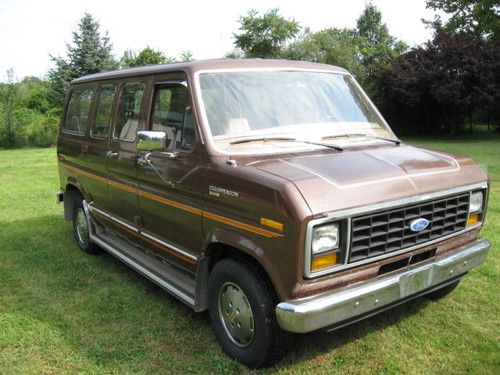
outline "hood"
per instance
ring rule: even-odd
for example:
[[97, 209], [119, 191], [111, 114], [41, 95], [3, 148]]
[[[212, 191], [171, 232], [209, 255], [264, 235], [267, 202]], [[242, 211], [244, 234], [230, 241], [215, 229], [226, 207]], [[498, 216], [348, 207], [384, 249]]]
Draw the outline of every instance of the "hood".
[[313, 214], [349, 208], [453, 188], [487, 180], [484, 173], [470, 158], [428, 150], [407, 145], [391, 146], [385, 147], [373, 147], [332, 153], [283, 155], [280, 159], [264, 160], [251, 163], [253, 167], [282, 177], [294, 183], [301, 193]]

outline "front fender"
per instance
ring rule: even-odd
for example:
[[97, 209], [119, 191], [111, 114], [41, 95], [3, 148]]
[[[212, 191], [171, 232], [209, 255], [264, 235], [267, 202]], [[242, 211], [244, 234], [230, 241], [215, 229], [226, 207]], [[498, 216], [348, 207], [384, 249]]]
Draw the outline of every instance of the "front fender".
[[260, 244], [248, 236], [237, 231], [225, 228], [216, 228], [207, 234], [205, 242], [203, 255], [207, 258], [211, 256], [208, 252], [212, 245], [217, 244], [228, 246], [235, 249], [235, 256], [239, 250], [251, 257], [260, 264], [271, 282], [277, 295], [281, 295], [285, 292], [281, 290], [283, 283], [278, 280], [279, 274], [274, 262], [269, 257]]

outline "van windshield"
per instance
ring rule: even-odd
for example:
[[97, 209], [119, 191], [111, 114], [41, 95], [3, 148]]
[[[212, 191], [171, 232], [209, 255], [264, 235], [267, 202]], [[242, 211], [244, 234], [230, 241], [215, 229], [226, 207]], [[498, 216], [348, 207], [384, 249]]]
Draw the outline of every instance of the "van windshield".
[[203, 73], [198, 76], [204, 108], [211, 132], [217, 146], [223, 150], [245, 144], [245, 139], [287, 139], [315, 141], [348, 142], [365, 137], [365, 142], [369, 137], [372, 141], [375, 137], [395, 139], [392, 133], [370, 103], [365, 98], [351, 76], [342, 74], [308, 71], [236, 71], [228, 72]]

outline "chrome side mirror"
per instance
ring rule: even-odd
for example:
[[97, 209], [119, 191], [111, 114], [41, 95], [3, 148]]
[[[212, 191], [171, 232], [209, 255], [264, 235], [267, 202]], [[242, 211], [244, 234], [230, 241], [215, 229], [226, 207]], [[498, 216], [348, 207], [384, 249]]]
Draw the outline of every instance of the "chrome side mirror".
[[165, 132], [161, 131], [138, 131], [137, 134], [138, 141], [137, 144], [137, 149], [140, 151], [161, 151], [165, 150], [166, 146], [166, 141], [167, 137]]

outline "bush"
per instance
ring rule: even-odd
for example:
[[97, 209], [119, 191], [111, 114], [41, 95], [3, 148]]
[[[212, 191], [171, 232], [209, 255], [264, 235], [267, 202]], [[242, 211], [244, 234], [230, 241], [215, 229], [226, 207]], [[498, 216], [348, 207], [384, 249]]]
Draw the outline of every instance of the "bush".
[[18, 83], [11, 82], [4, 84], [0, 84], [0, 147], [4, 147], [8, 148], [32, 146], [37, 147], [47, 147], [55, 144], [57, 139], [60, 114], [60, 108], [56, 107], [51, 107], [47, 98], [49, 90], [48, 82], [33, 77], [29, 77]]
[[51, 113], [45, 114], [38, 112], [37, 110], [25, 108], [17, 109], [13, 114], [13, 126], [12, 130], [14, 139], [12, 143], [16, 146], [24, 146], [47, 147], [55, 144], [57, 139], [59, 124], [59, 117], [55, 114]]
[[48, 147], [53, 145], [56, 143], [58, 134], [59, 126], [59, 118], [54, 116], [46, 115], [34, 122], [29, 123], [23, 130], [23, 137], [25, 141], [25, 145], [40, 147]]

